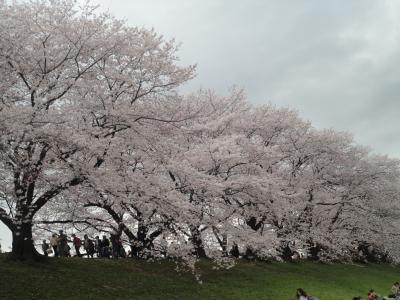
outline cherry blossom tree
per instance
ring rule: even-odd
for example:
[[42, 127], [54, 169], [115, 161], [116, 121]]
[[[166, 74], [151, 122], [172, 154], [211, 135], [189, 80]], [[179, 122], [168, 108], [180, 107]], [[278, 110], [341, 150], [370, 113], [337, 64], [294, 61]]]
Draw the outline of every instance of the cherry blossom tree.
[[294, 111], [269, 105], [253, 107], [247, 103], [242, 91], [234, 90], [223, 98], [205, 90], [182, 99], [176, 99], [158, 110], [160, 119], [167, 120], [173, 115], [180, 121], [174, 122], [145, 122], [141, 128], [146, 138], [146, 143], [138, 136], [131, 140], [128, 148], [123, 148], [121, 144], [113, 144], [114, 152], [119, 150], [119, 156], [109, 156], [96, 175], [79, 187], [80, 192], [72, 194], [72, 198], [85, 198], [84, 204], [77, 200], [75, 209], [65, 208], [66, 218], [77, 224], [91, 225], [100, 230], [120, 232], [131, 242], [134, 255], [142, 258], [159, 256], [161, 243], [166, 236], [169, 243], [167, 252], [191, 262], [206, 256], [219, 260], [229, 256], [230, 248], [236, 245], [244, 257], [290, 259], [297, 251], [306, 252], [312, 259], [349, 261], [360, 259], [370, 247], [376, 257], [399, 260], [395, 241], [397, 226], [394, 220], [398, 217], [398, 187], [399, 174], [398, 161], [381, 156], [371, 155], [368, 150], [354, 144], [350, 135], [330, 130], [316, 130], [308, 123], [301, 120]]
[[[37, 213], [54, 199], [105, 171], [102, 165], [108, 156], [114, 156], [111, 149], [114, 144], [129, 143], [129, 139], [117, 138], [124, 130], [134, 132], [141, 121], [158, 120], [157, 109], [170, 98], [176, 96], [175, 88], [192, 77], [194, 67], [177, 67], [175, 53], [177, 49], [173, 42], [166, 42], [154, 32], [130, 27], [106, 14], [97, 14], [95, 7], [88, 4], [81, 7], [74, 1], [48, 1], [44, 0], [27, 3], [0, 3], [0, 129], [1, 133], [0, 154], [1, 183], [0, 188], [0, 219], [13, 232], [13, 255], [20, 258], [36, 256], [32, 241], [32, 221]], [[146, 101], [153, 101], [152, 110], [146, 105]]]
[[185, 96], [178, 95], [177, 87], [193, 77], [194, 67], [179, 67], [174, 41], [166, 41], [152, 30], [133, 28], [107, 14], [98, 14], [96, 8], [88, 4], [80, 6], [73, 0], [41, 1], [8, 4], [0, 1], [0, 219], [13, 233], [13, 255], [21, 259], [37, 256], [33, 241], [33, 227], [40, 232], [61, 226], [74, 227], [75, 231], [110, 232], [122, 236], [130, 245], [134, 256], [143, 258], [160, 256], [160, 249], [169, 256], [183, 258], [191, 267], [199, 257], [210, 257], [223, 262], [231, 255], [267, 259], [290, 259], [296, 251], [305, 252], [313, 259], [346, 261], [375, 258], [400, 261], [398, 233], [400, 164], [397, 160], [371, 154], [369, 150], [355, 144], [350, 134], [328, 130], [319, 130], [300, 118], [296, 112], [270, 104], [255, 106], [249, 104], [243, 91], [235, 88], [223, 97], [205, 89]]

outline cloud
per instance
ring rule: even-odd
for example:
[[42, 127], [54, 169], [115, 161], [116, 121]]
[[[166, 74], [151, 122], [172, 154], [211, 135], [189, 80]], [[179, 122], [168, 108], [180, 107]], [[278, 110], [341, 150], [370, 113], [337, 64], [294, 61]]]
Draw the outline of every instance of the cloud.
[[400, 3], [393, 1], [351, 0], [327, 1], [271, 1], [173, 0], [168, 1], [156, 0], [141, 1], [97, 0], [96, 2], [133, 25], [153, 27], [168, 38], [173, 37], [184, 43], [179, 54], [184, 64], [198, 63], [198, 77], [186, 86], [184, 90], [188, 91], [202, 87], [211, 88], [224, 93], [230, 85], [236, 84], [245, 88], [250, 100], [255, 103], [271, 102], [297, 109], [303, 118], [310, 120], [316, 127], [328, 127], [353, 133], [357, 142], [370, 146], [376, 151], [400, 157], [400, 140], [398, 136], [400, 125], [396, 115], [400, 108], [399, 62], [400, 40]]

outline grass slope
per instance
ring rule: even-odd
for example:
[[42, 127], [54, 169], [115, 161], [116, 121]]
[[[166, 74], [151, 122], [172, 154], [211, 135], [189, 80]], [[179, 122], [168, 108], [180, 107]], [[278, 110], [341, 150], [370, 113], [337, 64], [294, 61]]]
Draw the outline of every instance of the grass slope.
[[327, 265], [307, 262], [297, 263], [249, 263], [241, 262], [230, 270], [213, 270], [209, 262], [202, 262], [200, 266], [203, 284], [199, 285], [191, 274], [176, 273], [172, 262], [154, 263], [129, 260], [92, 260], [75, 258], [63, 259], [52, 259], [44, 263], [25, 262], [25, 263], [9, 261], [5, 256], [0, 256], [0, 299], [133, 299], [188, 299], [218, 299], [269, 300], [267, 299], [293, 300], [296, 288], [302, 287], [322, 300], [347, 300], [358, 294], [365, 297], [366, 291], [371, 288], [384, 295], [388, 293], [393, 282], [400, 281], [400, 268], [383, 265], [360, 266], [335, 264]]

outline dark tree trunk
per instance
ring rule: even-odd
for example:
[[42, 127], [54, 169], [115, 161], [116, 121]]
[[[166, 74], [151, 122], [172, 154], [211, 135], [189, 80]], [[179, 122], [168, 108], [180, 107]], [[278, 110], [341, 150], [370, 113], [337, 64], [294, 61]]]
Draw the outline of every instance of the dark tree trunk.
[[226, 233], [225, 235], [224, 233], [222, 237], [222, 241], [221, 245], [222, 251], [224, 254], [224, 256], [228, 256], [228, 248], [227, 250], [228, 245], [227, 247], [228, 241]]
[[235, 243], [234, 242], [229, 253], [232, 257], [239, 258], [240, 254], [240, 252], [237, 244]]
[[16, 229], [12, 234], [13, 239], [12, 246], [12, 257], [19, 260], [33, 259], [36, 260], [42, 257], [37, 251], [34, 244], [32, 237], [32, 223], [30, 222], [28, 223], [22, 223], [19, 228], [18, 225]]
[[202, 258], [203, 258], [207, 257], [202, 239], [200, 230], [195, 226], [191, 225], [190, 228], [191, 235], [190, 240], [194, 248], [194, 253], [197, 257]]
[[362, 262], [367, 263], [365, 262], [376, 263], [381, 263], [390, 262], [388, 255], [383, 249], [369, 243], [365, 242], [360, 242], [357, 248], [357, 252], [354, 259], [356, 261]]
[[285, 242], [281, 242], [281, 244], [279, 248], [280, 255], [279, 256], [285, 261], [291, 261], [293, 256], [295, 252], [292, 249], [289, 244], [291, 242], [283, 241]]
[[256, 217], [251, 217], [246, 220], [246, 224], [252, 229], [255, 231], [257, 231], [263, 226], [265, 219], [264, 217], [259, 220], [258, 221]]
[[311, 244], [311, 246], [309, 248], [308, 259], [311, 260], [318, 261], [320, 258], [320, 254], [323, 249], [323, 248], [320, 244], [316, 243], [318, 244]]
[[141, 258], [149, 258], [147, 257], [154, 255], [150, 252], [155, 249], [154, 248], [154, 241], [158, 236], [162, 234], [163, 230], [160, 228], [150, 233], [149, 232], [149, 228], [145, 225], [143, 221], [140, 221], [138, 227], [137, 238], [134, 240], [136, 241], [135, 245], [132, 245], [131, 248], [132, 257]]
[[228, 251], [227, 247], [228, 242], [227, 238], [227, 234], [223, 233], [222, 234], [222, 239], [219, 234], [219, 230], [215, 227], [212, 227], [212, 228], [214, 235], [218, 242], [221, 248], [221, 250], [223, 254], [223, 256], [228, 256]]
[[146, 258], [146, 249], [151, 245], [148, 245], [147, 237], [148, 229], [144, 224], [143, 220], [139, 220], [138, 225], [137, 237], [136, 240], [135, 245], [131, 246], [132, 256], [138, 258]]
[[144, 252], [144, 248], [143, 244], [137, 244], [141, 242], [136, 241], [136, 243], [135, 245], [131, 245], [131, 249], [132, 257], [137, 258], [145, 258]]
[[244, 258], [248, 260], [253, 260], [257, 259], [257, 255], [254, 250], [253, 250], [251, 246], [248, 246], [246, 249], [245, 253], [243, 257]]

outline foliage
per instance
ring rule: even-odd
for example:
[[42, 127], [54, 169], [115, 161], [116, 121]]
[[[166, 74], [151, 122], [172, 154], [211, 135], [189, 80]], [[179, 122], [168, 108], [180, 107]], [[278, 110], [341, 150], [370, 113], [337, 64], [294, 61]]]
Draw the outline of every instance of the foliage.
[[400, 261], [399, 230], [399, 161], [385, 156], [372, 154], [369, 150], [355, 144], [349, 134], [330, 130], [319, 130], [299, 118], [295, 111], [270, 105], [251, 106], [240, 89], [233, 88], [227, 95], [221, 96], [205, 89], [183, 96], [176, 89], [194, 75], [194, 66], [179, 67], [174, 41], [166, 41], [152, 30], [131, 27], [107, 14], [97, 14], [97, 9], [89, 4], [80, 6], [73, 0], [55, 1], [42, 0], [26, 3], [0, 4], [0, 219], [13, 233], [13, 255], [22, 259], [37, 255], [32, 240], [46, 232], [65, 227], [71, 231], [92, 233], [109, 232], [122, 236], [130, 246], [134, 256], [142, 258], [159, 257], [163, 251], [169, 257], [178, 258], [193, 267], [199, 257], [209, 257], [229, 266], [230, 249], [236, 244], [241, 255], [250, 258], [289, 260], [296, 252], [307, 253], [310, 258], [325, 261], [385, 261], [396, 262]]

